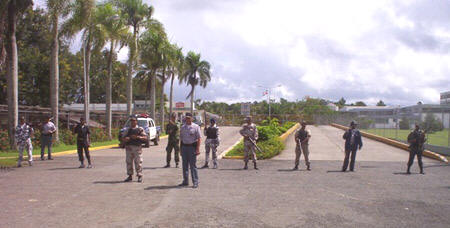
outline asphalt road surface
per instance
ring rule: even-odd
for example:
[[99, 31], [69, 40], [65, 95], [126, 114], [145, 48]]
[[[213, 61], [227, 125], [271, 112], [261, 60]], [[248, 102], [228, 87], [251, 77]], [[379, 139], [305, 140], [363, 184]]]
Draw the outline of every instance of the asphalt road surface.
[[[412, 175], [404, 175], [408, 153], [365, 138], [363, 150], [357, 156], [356, 172], [339, 173], [343, 157], [341, 131], [330, 127], [312, 127], [311, 153], [312, 171], [305, 171], [304, 164], [299, 171], [291, 171], [294, 155], [292, 137], [288, 138], [286, 150], [273, 160], [259, 161], [260, 170], [242, 170], [243, 162], [234, 160], [219, 160], [219, 170], [205, 169], [199, 171], [200, 184], [198, 189], [176, 187], [182, 181], [181, 168], [164, 169], [166, 140], [162, 140], [160, 146], [154, 146], [144, 151], [144, 183], [122, 183], [126, 176], [124, 149], [112, 149], [93, 152], [94, 169], [79, 169], [76, 155], [60, 156], [51, 161], [36, 161], [34, 166], [8, 170], [0, 172], [0, 227], [450, 227], [450, 166], [425, 158], [425, 175], [420, 175], [415, 162]], [[222, 144], [219, 151], [223, 151], [239, 139], [238, 128], [221, 127]], [[203, 150], [198, 162], [199, 167], [203, 165], [204, 155]]]

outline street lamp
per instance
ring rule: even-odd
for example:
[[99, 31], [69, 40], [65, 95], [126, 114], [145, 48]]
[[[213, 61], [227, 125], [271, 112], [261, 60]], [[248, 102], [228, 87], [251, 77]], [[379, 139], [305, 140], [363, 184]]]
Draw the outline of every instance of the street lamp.
[[269, 113], [269, 120], [271, 120], [271, 107], [270, 102], [271, 90], [282, 86], [280, 83], [279, 85], [278, 85], [274, 87], [268, 87], [259, 85], [257, 86], [265, 89], [266, 89], [268, 94], [266, 95], [268, 95], [268, 99]]

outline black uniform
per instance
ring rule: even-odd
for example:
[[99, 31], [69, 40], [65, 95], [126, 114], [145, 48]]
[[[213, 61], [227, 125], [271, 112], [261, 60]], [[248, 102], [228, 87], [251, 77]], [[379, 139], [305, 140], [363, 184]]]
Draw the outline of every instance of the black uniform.
[[74, 133], [77, 134], [77, 148], [79, 160], [82, 164], [84, 162], [83, 149], [84, 151], [89, 164], [91, 164], [91, 162], [89, 150], [89, 139], [90, 131], [88, 126], [79, 124], [74, 128]]
[[348, 166], [350, 155], [351, 153], [350, 170], [351, 172], [352, 170], [353, 172], [356, 159], [356, 154], [357, 150], [362, 148], [363, 145], [360, 131], [356, 129], [349, 129], [344, 133], [343, 138], [344, 140], [345, 138], [345, 157], [342, 169], [342, 171], [346, 171]]
[[423, 150], [424, 150], [423, 146], [426, 140], [425, 138], [425, 134], [423, 131], [419, 130], [415, 130], [409, 134], [408, 137], [408, 141], [410, 144], [409, 148], [410, 154], [409, 158], [408, 163], [407, 173], [410, 173], [410, 168], [413, 164], [415, 155], [417, 155], [418, 164], [420, 169], [420, 172], [423, 173], [423, 167], [422, 158]]

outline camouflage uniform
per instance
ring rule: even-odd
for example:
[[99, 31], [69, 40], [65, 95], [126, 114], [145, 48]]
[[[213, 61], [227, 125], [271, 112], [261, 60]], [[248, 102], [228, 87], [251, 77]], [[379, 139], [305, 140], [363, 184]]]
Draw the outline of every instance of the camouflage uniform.
[[[133, 162], [134, 162], [136, 173], [138, 177], [143, 177], [142, 168], [143, 159], [142, 154], [142, 142], [139, 140], [131, 140], [130, 138], [130, 141], [125, 143], [126, 155], [127, 173], [129, 176], [133, 175]], [[146, 134], [143, 128], [139, 127], [133, 128], [130, 127], [125, 130], [123, 134], [123, 138], [128, 137], [132, 135], [142, 136], [146, 136]]]
[[180, 159], [179, 155], [180, 149], [179, 144], [180, 146], [179, 136], [180, 138], [180, 127], [178, 123], [174, 123], [170, 122], [166, 125], [166, 132], [168, 135], [168, 143], [166, 149], [167, 155], [166, 159], [167, 163], [167, 165], [170, 165], [172, 148], [174, 151], [174, 159], [176, 164], [178, 165]]
[[247, 165], [249, 158], [249, 153], [250, 155], [251, 153], [253, 162], [256, 164], [256, 156], [255, 149], [256, 149], [253, 143], [247, 138], [251, 138], [255, 143], [257, 141], [258, 137], [258, 131], [255, 124], [251, 123], [250, 125], [246, 123], [246, 124], [243, 125], [241, 131], [240, 129], [240, 134], [245, 137], [244, 138], [244, 160]]
[[34, 132], [33, 128], [28, 125], [29, 124], [23, 123], [25, 124], [16, 126], [15, 133], [15, 137], [19, 153], [18, 164], [18, 166], [21, 166], [21, 163], [23, 159], [23, 152], [25, 148], [27, 151], [29, 164], [31, 164], [33, 160], [32, 155], [32, 147], [31, 136]]
[[204, 133], [207, 137], [206, 141], [205, 142], [205, 152], [206, 150], [205, 157], [205, 165], [207, 166], [209, 162], [209, 156], [211, 150], [212, 152], [212, 158], [214, 166], [215, 168], [217, 165], [217, 147], [218, 147], [220, 143], [219, 134], [219, 129], [215, 123], [214, 125], [204, 129]]
[[407, 139], [410, 144], [409, 148], [410, 156], [409, 154], [409, 159], [407, 165], [407, 173], [410, 173], [410, 169], [414, 161], [414, 157], [417, 156], [418, 164], [420, 169], [420, 173], [423, 173], [423, 169], [422, 156], [424, 150], [423, 146], [426, 140], [425, 136], [425, 132], [421, 130], [415, 130], [409, 134]]

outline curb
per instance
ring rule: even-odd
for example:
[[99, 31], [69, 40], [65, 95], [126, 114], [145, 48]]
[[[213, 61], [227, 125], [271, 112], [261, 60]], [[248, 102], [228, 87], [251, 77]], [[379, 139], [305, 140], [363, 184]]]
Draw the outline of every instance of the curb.
[[[409, 145], [406, 144], [401, 142], [384, 137], [376, 135], [362, 131], [360, 131], [362, 136], [371, 139], [387, 144], [391, 146], [399, 148], [404, 150], [409, 151]], [[442, 162], [448, 163], [448, 159], [441, 155], [437, 153], [428, 150], [424, 150], [423, 155], [430, 158], [441, 161]], [[329, 125], [342, 130], [348, 130], [348, 127], [333, 123]]]
[[[89, 148], [89, 151], [95, 151], [105, 149], [110, 149], [118, 146], [116, 144], [112, 144], [112, 145], [101, 146]], [[69, 150], [60, 152], [56, 152], [51, 155], [53, 156], [57, 156], [68, 155], [77, 153], [77, 150], [75, 149], [73, 150]], [[15, 156], [13, 157], [0, 157], [0, 160], [9, 159], [13, 159], [18, 157], [19, 156]], [[166, 136], [161, 136], [160, 139], [164, 139], [168, 137], [168, 135], [164, 135]], [[33, 155], [33, 158], [40, 158], [40, 155]]]
[[243, 159], [243, 156], [224, 156], [238, 144], [243, 140], [243, 137], [242, 137], [238, 140], [231, 146], [221, 153], [218, 157], [218, 159], [230, 159], [230, 157], [242, 157]]
[[[224, 159], [229, 159], [240, 160], [244, 159], [244, 156], [226, 156], [226, 152], [227, 153], [235, 147], [243, 138], [242, 138], [239, 140], [232, 146], [226, 150], [220, 155], [223, 157], [218, 157]], [[279, 137], [280, 140], [284, 142], [286, 141], [287, 137], [295, 131], [300, 125], [301, 124], [297, 123], [280, 136]]]

